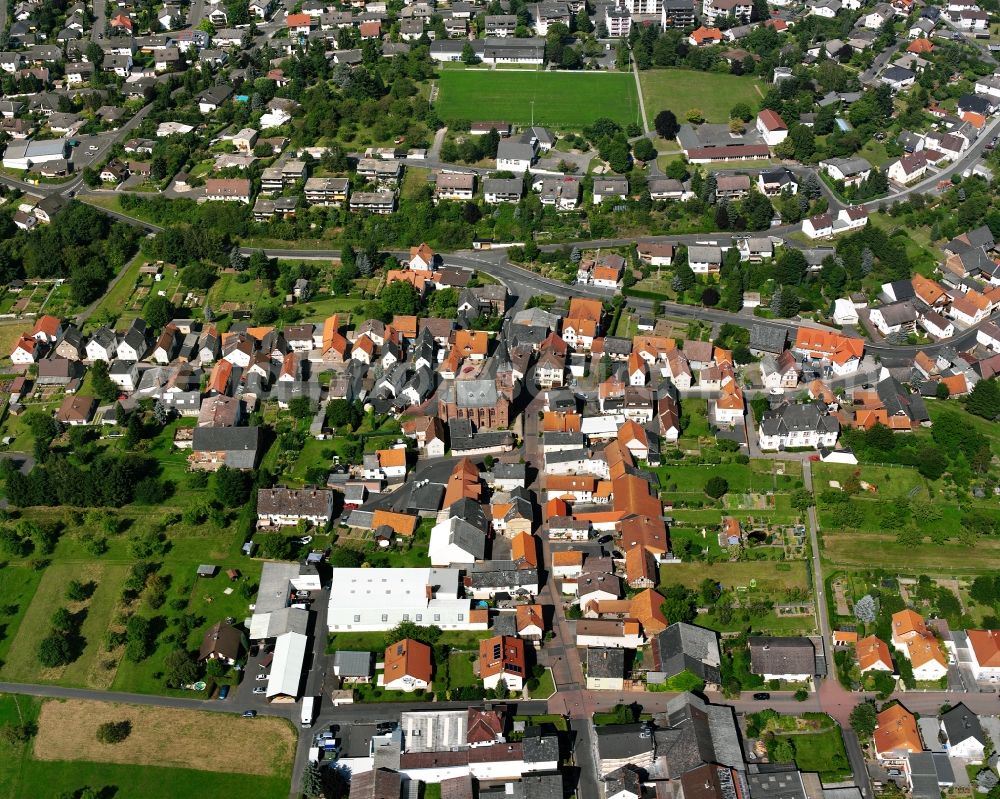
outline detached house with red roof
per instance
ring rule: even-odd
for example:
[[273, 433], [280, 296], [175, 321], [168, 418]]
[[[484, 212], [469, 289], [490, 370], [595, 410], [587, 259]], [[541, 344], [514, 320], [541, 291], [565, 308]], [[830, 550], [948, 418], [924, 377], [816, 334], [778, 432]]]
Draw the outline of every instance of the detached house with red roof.
[[792, 346], [793, 351], [825, 364], [829, 364], [833, 373], [839, 376], [856, 373], [864, 353], [865, 340], [858, 338], [851, 338], [824, 330], [806, 327], [799, 327], [797, 332], [795, 341]]
[[761, 135], [766, 144], [771, 147], [778, 145], [786, 139], [789, 133], [788, 128], [781, 116], [772, 110], [765, 109], [759, 112], [756, 122], [756, 129]]
[[975, 679], [980, 680], [994, 682], [1000, 681], [1000, 630], [967, 630], [966, 635], [968, 640], [971, 657], [970, 666]]
[[36, 323], [31, 333], [32, 337], [46, 344], [54, 344], [62, 334], [62, 327], [59, 319], [50, 315], [43, 315], [37, 319]]
[[27, 335], [22, 335], [17, 341], [10, 355], [11, 359], [14, 364], [30, 364], [35, 362], [39, 345], [39, 342], [34, 337]]
[[485, 689], [495, 689], [502, 681], [508, 690], [521, 691], [526, 677], [527, 669], [524, 640], [502, 635], [480, 641], [479, 660], [479, 673]]
[[427, 689], [430, 685], [432, 677], [432, 652], [428, 645], [412, 639], [405, 639], [386, 647], [384, 659], [384, 688], [388, 690], [397, 690], [411, 692], [420, 689]]
[[702, 25], [691, 33], [688, 40], [691, 46], [698, 47], [708, 46], [720, 43], [724, 40], [721, 30], [717, 28], [708, 28]]

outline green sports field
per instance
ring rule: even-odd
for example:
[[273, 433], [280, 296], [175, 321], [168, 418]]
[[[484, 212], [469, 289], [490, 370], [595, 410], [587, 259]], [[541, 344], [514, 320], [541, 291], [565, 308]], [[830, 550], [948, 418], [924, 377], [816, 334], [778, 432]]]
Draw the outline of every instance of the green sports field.
[[535, 123], [563, 129], [579, 129], [602, 117], [609, 117], [623, 125], [639, 121], [639, 107], [634, 77], [630, 74], [599, 72], [571, 73], [464, 70], [443, 70], [437, 82], [436, 112], [444, 120], [493, 120], [522, 125], [532, 122], [532, 100]]
[[757, 89], [763, 91], [759, 80], [751, 76], [743, 76], [678, 69], [655, 69], [639, 72], [645, 109], [650, 127], [659, 111], [672, 110], [680, 123], [686, 122], [687, 111], [695, 108], [700, 109], [709, 123], [725, 123], [729, 118], [729, 110], [738, 103], [747, 103], [754, 112], [758, 110], [762, 96]]

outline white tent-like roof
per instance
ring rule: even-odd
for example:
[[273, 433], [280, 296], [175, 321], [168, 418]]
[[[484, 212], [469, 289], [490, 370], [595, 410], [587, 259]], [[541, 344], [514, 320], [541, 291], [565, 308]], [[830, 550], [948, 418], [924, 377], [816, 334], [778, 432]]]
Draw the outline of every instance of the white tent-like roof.
[[272, 665], [265, 696], [270, 700], [281, 697], [297, 698], [302, 675], [308, 637], [298, 632], [289, 632], [277, 637]]

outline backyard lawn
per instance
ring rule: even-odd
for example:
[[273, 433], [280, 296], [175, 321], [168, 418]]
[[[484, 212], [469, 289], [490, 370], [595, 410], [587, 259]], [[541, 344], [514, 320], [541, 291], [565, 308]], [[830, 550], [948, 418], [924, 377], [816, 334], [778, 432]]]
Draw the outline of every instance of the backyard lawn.
[[438, 116], [445, 120], [501, 120], [519, 125], [534, 123], [565, 129], [579, 129], [602, 117], [610, 117], [623, 126], [638, 121], [639, 108], [634, 79], [630, 73], [590, 72], [584, 73], [548, 72], [517, 72], [458, 70], [443, 70], [438, 81], [439, 95], [434, 105]]
[[762, 97], [759, 80], [752, 77], [677, 69], [653, 69], [640, 72], [640, 80], [648, 123], [651, 128], [657, 114], [663, 110], [672, 110], [681, 124], [685, 123], [688, 110], [699, 109], [707, 121], [713, 123], [724, 123], [728, 121], [730, 109], [738, 103], [747, 103], [755, 113]]
[[817, 772], [824, 783], [832, 782], [849, 777], [851, 774], [841, 733], [837, 725], [820, 732], [787, 735], [782, 737], [794, 746], [794, 762], [801, 772]]
[[808, 588], [808, 582], [805, 561], [777, 562], [773, 561], [718, 562], [709, 567], [702, 563], [669, 563], [660, 567], [660, 585], [680, 584], [686, 587], [695, 588], [708, 576], [720, 583], [723, 590], [731, 590], [750, 586], [752, 580], [756, 580], [756, 591], [767, 593], [781, 593], [790, 588]]

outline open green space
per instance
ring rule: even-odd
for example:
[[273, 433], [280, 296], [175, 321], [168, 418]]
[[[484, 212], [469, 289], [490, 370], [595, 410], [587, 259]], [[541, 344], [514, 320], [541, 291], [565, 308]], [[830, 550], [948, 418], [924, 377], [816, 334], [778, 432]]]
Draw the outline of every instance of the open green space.
[[[167, 768], [141, 764], [127, 765], [81, 761], [44, 761], [35, 758], [33, 741], [13, 742], [0, 737], [0, 799], [20, 799], [24, 797], [53, 797], [67, 795], [86, 787], [118, 799], [172, 799], [176, 797], [212, 794], [276, 798], [288, 796], [289, 782], [288, 777], [266, 776], [176, 768]], [[0, 725], [37, 721], [41, 700], [32, 697], [3, 694], [0, 698]]]
[[530, 691], [530, 695], [532, 699], [546, 699], [556, 692], [554, 681], [551, 670], [546, 667], [539, 681], [538, 687]]
[[[21, 682], [51, 682], [70, 685], [101, 685], [96, 663], [102, 652], [102, 638], [110, 622], [120, 584], [126, 570], [124, 566], [99, 563], [59, 562], [46, 569], [11, 646], [1, 673], [6, 680]], [[54, 611], [69, 604], [64, 597], [67, 583], [72, 579], [95, 582], [97, 586], [92, 597], [83, 608], [73, 607], [73, 612], [83, 611], [83, 621], [80, 633], [86, 644], [81, 656], [64, 668], [45, 669], [38, 663], [37, 652], [40, 641], [48, 635], [50, 628], [49, 619]]]
[[753, 77], [678, 69], [653, 69], [640, 72], [640, 83], [649, 126], [652, 127], [656, 115], [663, 110], [672, 110], [680, 123], [685, 123], [688, 110], [699, 109], [709, 123], [728, 122], [730, 109], [738, 103], [748, 103], [753, 111], [757, 111], [762, 95], [761, 83]]
[[449, 655], [447, 665], [447, 683], [450, 688], [473, 687], [479, 686], [480, 682], [476, 677], [473, 670], [473, 665], [478, 656], [478, 653], [453, 651]]
[[4, 797], [55, 796], [87, 786], [99, 788], [113, 787], [115, 799], [175, 799], [179, 796], [217, 795], [222, 796], [248, 796], [279, 799], [288, 795], [290, 780], [285, 778], [203, 771], [187, 769], [72, 761], [41, 762], [28, 758], [9, 767], [18, 770], [12, 781], [13, 792]]
[[5, 662], [11, 645], [18, 631], [42, 576], [40, 571], [25, 566], [7, 564], [0, 571], [0, 667]]
[[599, 72], [577, 73], [555, 72], [489, 72], [469, 70], [448, 70], [441, 73], [438, 80], [439, 92], [435, 105], [436, 112], [443, 120], [500, 120], [520, 125], [534, 123], [565, 129], [581, 129], [601, 117], [608, 117], [623, 125], [639, 121], [639, 107], [634, 78], [631, 74]]
[[[385, 634], [381, 632], [345, 632], [341, 633], [331, 633], [329, 637], [327, 651], [331, 653], [340, 650], [357, 650], [384, 653], [385, 648], [384, 644]], [[478, 651], [479, 641], [490, 636], [489, 630], [477, 631], [455, 631], [443, 631], [436, 643], [460, 650], [473, 651]]]
[[747, 734], [765, 741], [771, 762], [794, 762], [801, 772], [817, 772], [824, 784], [851, 776], [851, 771], [839, 726], [831, 717], [823, 713], [805, 713], [800, 716], [780, 715], [771, 709], [747, 716]]
[[660, 585], [679, 584], [689, 588], [696, 588], [707, 576], [718, 582], [724, 590], [750, 589], [751, 581], [757, 582], [754, 590], [764, 593], [780, 593], [792, 588], [805, 589], [809, 586], [805, 561], [776, 562], [766, 561], [719, 562], [707, 568], [704, 563], [669, 563], [660, 567]]
[[127, 302], [135, 290], [139, 277], [139, 270], [142, 264], [146, 259], [140, 251], [129, 264], [124, 274], [114, 287], [103, 296], [95, 307], [84, 328], [88, 333], [100, 325], [105, 320], [111, 318], [117, 318], [125, 307]]

